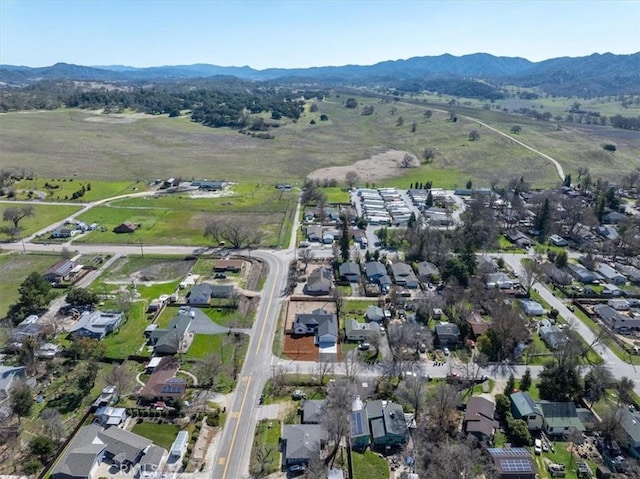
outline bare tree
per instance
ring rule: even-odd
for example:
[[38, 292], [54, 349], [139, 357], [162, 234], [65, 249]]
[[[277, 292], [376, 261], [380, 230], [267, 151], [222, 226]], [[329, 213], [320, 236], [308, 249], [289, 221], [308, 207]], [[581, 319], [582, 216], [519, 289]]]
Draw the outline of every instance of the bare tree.
[[425, 383], [423, 379], [412, 375], [405, 378], [400, 384], [396, 393], [399, 398], [405, 401], [413, 408], [416, 421], [418, 420], [423, 410], [425, 402]]
[[21, 345], [20, 354], [20, 361], [27, 368], [27, 372], [30, 376], [36, 374], [39, 361], [37, 354], [37, 352], [40, 346], [40, 341], [36, 335], [29, 335], [24, 338]]
[[314, 253], [312, 249], [310, 248], [304, 248], [299, 251], [298, 257], [302, 262], [304, 266], [304, 270], [303, 270], [305, 273], [307, 269], [309, 264], [314, 258]]
[[469, 140], [471, 141], [475, 141], [479, 139], [480, 139], [480, 133], [476, 130], [471, 130], [469, 134]]
[[402, 168], [409, 168], [413, 163], [414, 157], [408, 153], [403, 156], [403, 157], [400, 164]]
[[41, 411], [40, 416], [43, 422], [43, 427], [46, 434], [54, 439], [59, 444], [64, 434], [64, 427], [63, 418], [60, 412], [56, 409], [51, 408], [47, 408]]
[[522, 267], [522, 274], [520, 279], [522, 285], [525, 289], [529, 296], [535, 283], [539, 282], [543, 276], [543, 272], [538, 261], [530, 258], [526, 258], [521, 261]]
[[357, 185], [360, 181], [360, 176], [354, 171], [350, 171], [346, 173], [345, 178], [345, 182], [348, 188], [351, 189]]
[[330, 439], [333, 443], [333, 447], [325, 461], [326, 465], [332, 464], [341, 442], [346, 436], [349, 430], [349, 414], [354, 396], [354, 389], [353, 382], [347, 379], [334, 381], [327, 390], [327, 394], [324, 419], [324, 424], [327, 430]]
[[314, 370], [314, 374], [317, 379], [317, 384], [319, 388], [323, 388], [326, 378], [333, 375], [333, 371], [334, 367], [333, 363], [327, 362], [317, 362]]
[[417, 465], [423, 469], [424, 477], [443, 479], [470, 479], [476, 477], [493, 477], [491, 467], [486, 457], [482, 453], [482, 449], [471, 435], [466, 441], [458, 440], [449, 440], [428, 444], [423, 447], [420, 456], [425, 458]]
[[634, 402], [631, 396], [634, 388], [634, 381], [626, 376], [622, 376], [617, 382], [615, 387], [618, 397], [618, 407], [621, 402], [628, 403]]
[[354, 382], [356, 378], [361, 371], [362, 365], [357, 355], [358, 354], [352, 354], [355, 352], [353, 351], [343, 354], [342, 367], [343, 365], [344, 374], [347, 379]]
[[135, 377], [133, 372], [129, 367], [126, 361], [121, 364], [115, 365], [104, 377], [104, 381], [106, 385], [111, 385], [116, 388], [118, 396], [122, 398], [127, 396], [132, 393], [135, 383]]
[[431, 163], [434, 158], [435, 158], [436, 154], [435, 150], [431, 148], [425, 148], [422, 152], [422, 157], [425, 163]]
[[448, 435], [451, 436], [455, 433], [458, 423], [457, 407], [460, 401], [460, 393], [452, 386], [445, 383], [439, 383], [436, 387], [432, 394], [427, 397], [426, 406], [426, 414], [429, 419], [425, 425], [424, 433], [428, 439], [437, 441]]
[[335, 287], [332, 292], [333, 302], [334, 300], [336, 311], [336, 315], [339, 322], [340, 322], [340, 316], [346, 302], [345, 294], [337, 287]]
[[35, 212], [33, 206], [25, 206], [21, 208], [15, 207], [10, 207], [5, 209], [3, 213], [3, 221], [12, 223], [15, 229], [19, 229], [19, 224], [23, 218], [34, 216]]
[[235, 249], [249, 248], [259, 244], [263, 235], [261, 230], [254, 225], [243, 221], [239, 221], [237, 218], [232, 220], [228, 219], [217, 221], [212, 221], [206, 224], [204, 231], [204, 236], [209, 237], [216, 243], [221, 243], [222, 241], [229, 242], [231, 247]]
[[273, 457], [275, 456], [277, 452], [273, 446], [269, 445], [258, 445], [254, 444], [253, 460], [251, 465], [250, 472], [252, 478], [258, 479], [266, 477], [270, 474], [270, 464]]

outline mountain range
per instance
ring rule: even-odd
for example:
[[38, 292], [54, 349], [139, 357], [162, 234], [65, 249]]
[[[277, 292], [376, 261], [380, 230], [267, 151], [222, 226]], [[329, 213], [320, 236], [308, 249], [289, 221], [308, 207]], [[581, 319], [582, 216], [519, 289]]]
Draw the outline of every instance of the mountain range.
[[538, 87], [547, 93], [561, 95], [593, 96], [619, 94], [640, 94], [640, 52], [628, 55], [598, 54], [582, 57], [564, 57], [535, 62], [519, 57], [500, 57], [485, 53], [478, 53], [456, 57], [450, 54], [409, 58], [404, 60], [386, 61], [366, 66], [358, 65], [332, 66], [288, 69], [276, 68], [257, 70], [247, 66], [239, 67], [226, 67], [207, 64], [179, 65], [139, 68], [119, 65], [103, 66], [85, 66], [61, 63], [46, 67], [33, 68], [24, 66], [0, 65], [0, 86], [18, 87], [28, 85], [41, 80], [63, 80], [150, 83], [182, 81], [225, 75], [253, 81], [310, 82], [331, 85], [369, 85], [378, 84], [396, 88], [399, 82], [420, 82], [432, 80], [472, 80], [488, 82], [494, 86], [507, 84], [526, 87]]

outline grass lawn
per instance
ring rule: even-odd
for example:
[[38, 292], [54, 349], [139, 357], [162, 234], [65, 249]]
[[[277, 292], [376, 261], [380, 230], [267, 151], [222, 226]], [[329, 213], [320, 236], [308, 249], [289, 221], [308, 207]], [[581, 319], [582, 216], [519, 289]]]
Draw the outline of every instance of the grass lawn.
[[388, 479], [390, 472], [387, 461], [374, 452], [368, 451], [361, 453], [353, 451], [352, 456], [354, 479]]
[[215, 263], [220, 260], [210, 258], [206, 258], [200, 257], [192, 269], [191, 273], [203, 276], [212, 276]]
[[326, 202], [330, 204], [343, 203], [349, 204], [350, 202], [349, 192], [345, 188], [339, 187], [324, 187], [320, 189], [326, 196]]
[[0, 269], [2, 273], [0, 276], [0, 317], [5, 317], [10, 305], [14, 303], [19, 297], [18, 289], [27, 276], [34, 271], [43, 272], [62, 258], [57, 254], [50, 254], [30, 253], [26, 254], [10, 253], [0, 254]]
[[266, 461], [263, 461], [263, 476], [276, 472], [280, 469], [279, 438], [281, 429], [279, 420], [260, 420], [257, 425], [255, 432], [251, 456], [250, 466], [250, 470], [255, 470], [259, 463], [256, 458], [256, 453], [259, 449], [266, 450], [272, 450]]
[[[28, 198], [29, 191], [45, 193], [44, 201], [54, 201], [58, 202], [71, 201], [81, 203], [85, 203], [111, 197], [133, 193], [137, 191], [143, 191], [147, 189], [144, 182], [118, 181], [80, 180], [76, 178], [42, 178], [27, 179], [19, 181], [13, 185], [16, 190], [24, 190], [16, 195], [16, 199], [24, 200]], [[78, 191], [84, 186], [85, 190], [84, 195], [76, 200], [72, 200], [73, 193]]]
[[[34, 216], [24, 218], [19, 224], [21, 230], [19, 236], [24, 237], [28, 236], [40, 230], [53, 223], [64, 219], [68, 217], [72, 217], [76, 212], [80, 210], [80, 206], [66, 205], [50, 205], [39, 203], [35, 203], [31, 205], [34, 210]], [[10, 203], [2, 203], [0, 207], [3, 211], [12, 206]], [[0, 241], [7, 241], [10, 239], [4, 232], [0, 236]], [[16, 207], [21, 208], [26, 205], [21, 204], [17, 204]]]
[[[233, 335], [222, 334], [218, 335], [214, 335], [196, 334], [194, 339], [188, 351], [185, 355], [185, 359], [201, 359], [212, 353], [217, 353], [222, 355], [223, 360], [223, 364], [230, 363], [233, 356]], [[249, 340], [248, 336], [241, 334], [239, 336], [240, 346], [238, 350], [243, 358], [247, 348]]]
[[132, 432], [148, 439], [152, 440], [155, 444], [168, 450], [170, 450], [173, 443], [177, 435], [181, 428], [177, 425], [164, 423], [160, 424], [148, 422], [144, 422], [133, 425]]
[[139, 354], [143, 355], [147, 354], [146, 350], [143, 346], [146, 342], [144, 335], [144, 331], [149, 323], [146, 319], [144, 314], [145, 302], [138, 301], [131, 304], [128, 314], [128, 319], [118, 332], [108, 335], [103, 341], [107, 348], [106, 355], [111, 358], [123, 359], [133, 354]]
[[377, 306], [377, 298], [370, 301], [364, 300], [346, 300], [341, 312], [342, 315], [348, 315], [352, 316], [361, 321], [364, 322], [364, 315], [366, 311], [367, 307], [372, 305]]

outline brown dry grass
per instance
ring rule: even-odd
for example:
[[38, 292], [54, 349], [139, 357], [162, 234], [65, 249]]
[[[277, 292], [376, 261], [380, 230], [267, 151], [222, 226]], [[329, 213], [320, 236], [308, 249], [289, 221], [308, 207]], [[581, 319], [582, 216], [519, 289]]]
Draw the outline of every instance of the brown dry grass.
[[287, 333], [285, 336], [283, 348], [283, 354], [292, 360], [309, 361], [317, 361], [319, 354], [319, 349], [314, 343], [314, 336], [293, 336]]

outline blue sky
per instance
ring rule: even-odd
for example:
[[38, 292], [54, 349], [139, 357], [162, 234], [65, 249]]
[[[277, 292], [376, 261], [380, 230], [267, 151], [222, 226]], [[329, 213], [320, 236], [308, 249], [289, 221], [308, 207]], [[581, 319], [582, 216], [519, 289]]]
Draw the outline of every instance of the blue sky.
[[562, 56], [584, 56], [595, 52], [630, 53], [640, 51], [640, 1], [588, 0], [576, 1], [491, 0], [457, 1], [418, 0], [410, 1], [274, 1], [266, 0], [244, 1], [186, 0], [182, 1], [0, 0], [0, 63], [39, 66], [63, 62], [87, 65], [113, 65], [148, 66], [205, 63], [227, 66], [247, 65], [259, 69], [274, 67], [300, 67], [353, 64], [371, 64], [381, 61], [447, 53], [458, 55], [480, 52], [503, 56], [519, 56], [535, 61]]

